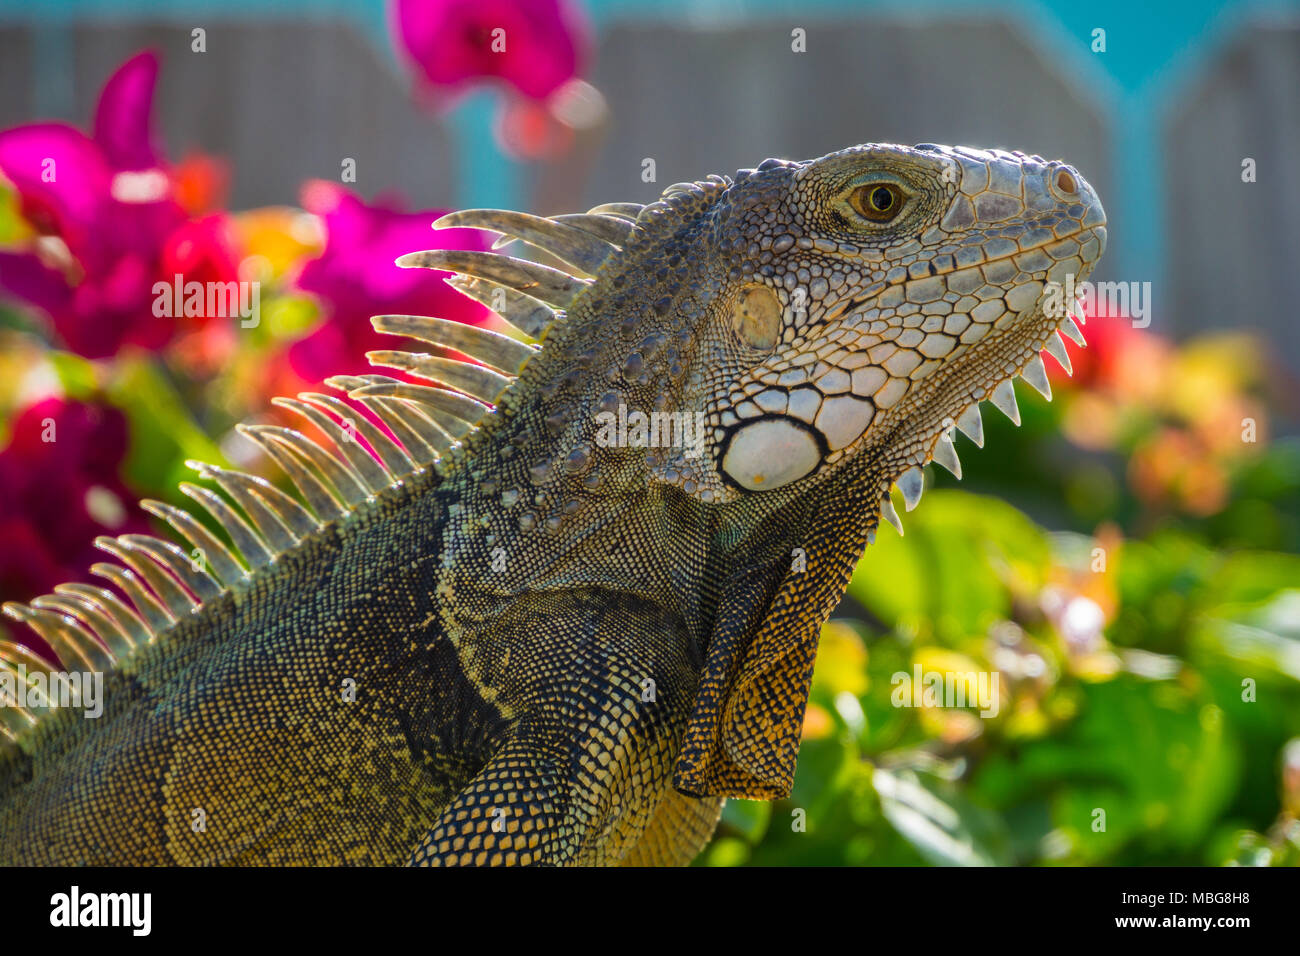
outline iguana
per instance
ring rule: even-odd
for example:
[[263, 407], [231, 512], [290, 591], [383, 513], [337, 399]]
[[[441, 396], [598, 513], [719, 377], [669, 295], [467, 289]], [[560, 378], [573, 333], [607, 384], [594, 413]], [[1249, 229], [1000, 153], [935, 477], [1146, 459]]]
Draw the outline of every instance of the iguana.
[[[6, 611], [44, 636], [70, 671], [105, 671], [102, 715], [96, 720], [44, 698], [0, 709], [0, 859], [11, 864], [684, 864], [710, 839], [724, 798], [777, 799], [790, 791], [818, 636], [882, 516], [898, 526], [891, 486], [914, 508], [931, 459], [959, 474], [953, 425], [982, 446], [981, 399], [1018, 419], [1012, 377], [1049, 392], [1040, 349], [1069, 364], [1058, 330], [1083, 343], [1056, 290], [1089, 274], [1106, 244], [1105, 216], [1094, 190], [1071, 166], [1005, 150], [866, 144], [801, 163], [771, 159], [734, 175], [672, 185], [652, 204], [613, 203], [551, 219], [494, 209], [452, 212], [434, 226], [477, 227], [534, 247], [529, 259], [494, 252], [422, 251], [397, 263], [453, 271], [452, 285], [494, 308], [539, 344], [431, 317], [377, 316], [376, 328], [455, 350], [476, 361], [392, 350], [368, 356], [431, 384], [370, 375], [329, 380], [358, 404], [315, 392], [280, 401], [330, 440], [271, 425], [242, 427], [292, 479], [297, 498], [254, 476], [195, 463], [210, 485], [182, 485], [228, 536], [167, 503], [145, 502], [187, 545], [134, 534], [97, 542], [120, 561], [93, 568], [126, 596], [78, 583]], [[38, 675], [55, 697], [72, 679], [17, 644], [2, 644], [8, 671]]]

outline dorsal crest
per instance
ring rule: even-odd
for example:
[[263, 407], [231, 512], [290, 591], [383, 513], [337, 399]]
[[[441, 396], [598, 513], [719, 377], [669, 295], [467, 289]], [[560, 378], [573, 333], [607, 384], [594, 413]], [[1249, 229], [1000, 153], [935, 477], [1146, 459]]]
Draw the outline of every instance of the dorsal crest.
[[[272, 403], [301, 417], [328, 440], [318, 442], [297, 429], [270, 424], [238, 425], [288, 477], [296, 496], [260, 477], [202, 462], [187, 463], [213, 486], [184, 483], [179, 488], [208, 514], [209, 522], [164, 501], [144, 500], [141, 507], [171, 527], [177, 541], [137, 533], [96, 539], [96, 545], [115, 560], [95, 564], [90, 571], [117, 589], [69, 582], [27, 604], [7, 602], [3, 612], [34, 629], [57, 653], [63, 671], [18, 643], [0, 641], [0, 669], [42, 691], [24, 694], [21, 706], [0, 706], [0, 738], [18, 742], [55, 706], [79, 705], [81, 689], [68, 671], [104, 671], [120, 664], [225, 593], [248, 588], [260, 571], [332, 523], [345, 520], [358, 505], [447, 458], [480, 426], [541, 346], [501, 333], [440, 318], [409, 315], [375, 315], [374, 328], [468, 356], [468, 362], [425, 351], [379, 350], [367, 354], [372, 365], [404, 371], [422, 384], [378, 374], [334, 376], [325, 383], [342, 395], [307, 392]], [[451, 271], [448, 284], [487, 306], [528, 339], [542, 340], [607, 259], [631, 239], [645, 206], [613, 202], [579, 214], [547, 218], [503, 210], [467, 210], [444, 215], [435, 228], [477, 228], [501, 233], [493, 250], [518, 240], [543, 253], [551, 265], [498, 252], [422, 251], [402, 256], [398, 265]]]

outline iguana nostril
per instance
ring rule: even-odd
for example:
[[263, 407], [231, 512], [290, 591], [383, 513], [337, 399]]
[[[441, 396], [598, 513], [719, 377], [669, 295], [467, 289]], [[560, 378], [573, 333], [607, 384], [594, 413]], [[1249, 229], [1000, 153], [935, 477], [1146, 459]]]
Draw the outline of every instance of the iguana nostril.
[[1056, 178], [1056, 185], [1061, 192], [1067, 195], [1073, 195], [1077, 190], [1077, 183], [1075, 177], [1066, 169], [1062, 169], [1058, 171]]

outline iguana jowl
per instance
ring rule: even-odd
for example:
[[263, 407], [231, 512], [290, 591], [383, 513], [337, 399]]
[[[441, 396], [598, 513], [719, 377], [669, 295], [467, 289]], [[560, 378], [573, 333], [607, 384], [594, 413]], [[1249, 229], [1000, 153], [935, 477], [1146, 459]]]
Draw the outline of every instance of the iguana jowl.
[[[285, 403], [335, 440], [329, 449], [288, 428], [245, 428], [294, 481], [300, 500], [248, 475], [197, 465], [222, 491], [183, 485], [229, 534], [225, 544], [183, 510], [147, 503], [188, 545], [131, 535], [99, 542], [122, 563], [96, 566], [134, 605], [103, 589], [74, 584], [8, 612], [41, 632], [69, 669], [106, 669], [103, 717], [35, 705], [0, 709], [0, 859], [25, 863], [687, 863], [710, 838], [724, 797], [775, 798], [790, 792], [818, 634], [882, 516], [898, 523], [888, 492], [896, 481], [909, 510], [919, 500], [929, 459], [958, 472], [952, 425], [982, 444], [978, 402], [987, 398], [1015, 419], [1013, 376], [1048, 390], [1040, 349], [1069, 365], [1057, 329], [1083, 344], [1069, 313], [1048, 308], [1053, 284], [1086, 277], [1105, 247], [1105, 218], [1095, 192], [1072, 167], [1019, 153], [933, 146], [862, 145], [807, 162], [766, 161], [756, 169], [671, 187], [651, 206], [617, 203], [551, 219], [485, 209], [454, 213], [438, 225], [487, 228], [537, 247], [559, 268], [492, 253], [418, 252], [398, 262], [460, 272], [451, 282], [541, 340], [540, 347], [435, 318], [378, 316], [376, 327], [460, 350], [482, 365], [402, 352], [370, 353], [373, 360], [431, 381], [426, 387], [375, 375], [330, 380], [389, 427], [396, 443], [342, 398], [311, 393]], [[698, 444], [611, 440], [610, 422], [642, 421], [704, 427]], [[0, 644], [0, 663], [52, 671], [18, 645]]]

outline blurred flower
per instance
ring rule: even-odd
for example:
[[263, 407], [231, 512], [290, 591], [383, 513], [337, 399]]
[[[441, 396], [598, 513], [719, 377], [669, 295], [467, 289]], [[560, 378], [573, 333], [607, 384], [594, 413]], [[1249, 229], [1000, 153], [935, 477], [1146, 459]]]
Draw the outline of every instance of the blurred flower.
[[1055, 370], [1053, 377], [1065, 387], [1103, 387], [1120, 390], [1136, 395], [1156, 392], [1171, 355], [1171, 349], [1164, 340], [1147, 331], [1135, 328], [1128, 316], [1088, 316], [1086, 325], [1079, 323], [1087, 343], [1086, 349], [1068, 345], [1074, 371], [1072, 377], [1068, 377], [1052, 362], [1048, 363], [1049, 370]]
[[1196, 438], [1194, 434], [1181, 429], [1165, 427], [1149, 439], [1142, 442], [1134, 449], [1128, 465], [1129, 481], [1138, 497], [1148, 504], [1170, 503], [1189, 513], [1203, 516], [1218, 513], [1228, 501], [1228, 478], [1222, 466]]
[[526, 158], [557, 155], [567, 149], [575, 131], [593, 127], [606, 116], [605, 100], [596, 89], [578, 77], [589, 46], [588, 31], [577, 7], [566, 0], [394, 0], [391, 17], [395, 42], [417, 75], [418, 90], [437, 104], [446, 104], [477, 81], [501, 80], [509, 93], [498, 114], [496, 129], [497, 140], [512, 154]]
[[107, 81], [97, 104], [93, 129], [94, 139], [108, 165], [116, 172], [159, 170], [163, 164], [162, 152], [158, 145], [152, 126], [153, 97], [159, 66], [157, 55], [151, 51], [144, 51], [127, 60]]
[[6, 545], [0, 552], [0, 595], [5, 600], [27, 600], [65, 581], [83, 579], [90, 565], [105, 556], [92, 545], [96, 535], [149, 531], [149, 526], [133, 497], [117, 476], [129, 442], [125, 415], [110, 407], [50, 397], [24, 409], [14, 420], [9, 444], [0, 453], [0, 538]]
[[575, 78], [559, 89], [544, 102], [521, 97], [509, 97], [498, 113], [494, 131], [497, 141], [509, 154], [525, 159], [560, 156], [569, 149], [577, 132], [591, 129], [599, 125], [607, 116], [607, 107], [603, 96], [593, 85]]
[[160, 250], [162, 272], [164, 276], [182, 275], [186, 283], [193, 282], [205, 283], [230, 281], [238, 277], [239, 258], [236, 248], [236, 233], [231, 217], [223, 214], [216, 214], [184, 222], [167, 236]]
[[834, 732], [834, 721], [828, 710], [811, 701], [806, 706], [801, 735], [801, 740], [817, 740], [829, 737]]
[[430, 225], [446, 211], [404, 212], [392, 198], [367, 204], [337, 184], [313, 180], [303, 189], [302, 206], [322, 219], [327, 237], [322, 255], [305, 263], [297, 280], [297, 287], [318, 297], [324, 305], [326, 320], [306, 337], [294, 343], [287, 352], [293, 372], [306, 383], [314, 384], [333, 374], [368, 374], [374, 371], [364, 356], [368, 350], [396, 347], [394, 338], [373, 330], [370, 317], [383, 313], [430, 315], [478, 325], [489, 316], [489, 310], [452, 289], [442, 280], [450, 274], [439, 270], [398, 268], [393, 261], [405, 253], [436, 248], [487, 250], [488, 234], [468, 229], [433, 230]]
[[[1218, 456], [1230, 459], [1252, 454], [1268, 442], [1268, 415], [1263, 403], [1250, 393], [1262, 390], [1267, 363], [1259, 342], [1247, 335], [1230, 333], [1203, 336], [1179, 349], [1175, 359], [1166, 402], [1170, 410], [1194, 432], [1199, 440]], [[1254, 424], [1253, 442], [1243, 440], [1242, 429], [1247, 418]]]
[[54, 123], [29, 124], [0, 133], [0, 170], [16, 187], [24, 216], [46, 240], [26, 253], [4, 253], [0, 259], [0, 289], [49, 312], [58, 333], [77, 352], [94, 358], [111, 354], [124, 342], [157, 349], [170, 335], [169, 320], [156, 318], [150, 308], [154, 253], [163, 237], [183, 219], [183, 211], [171, 200], [149, 131], [148, 117], [158, 62], [152, 53], [143, 53], [127, 61], [106, 84], [96, 110], [94, 139], [67, 125]]
[[296, 208], [284, 207], [265, 207], [235, 214], [233, 223], [238, 235], [238, 245], [247, 253], [242, 268], [248, 274], [246, 278], [264, 281], [281, 277], [301, 261], [318, 256], [322, 250], [324, 239], [320, 218]]
[[1127, 318], [1091, 318], [1085, 330], [1090, 347], [1072, 353], [1075, 370], [1073, 381], [1055, 372], [1062, 394], [1070, 395], [1062, 414], [1062, 429], [1075, 444], [1088, 449], [1122, 451], [1128, 454], [1128, 483], [1137, 497], [1148, 506], [1205, 517], [1219, 512], [1230, 502], [1232, 468], [1237, 461], [1257, 453], [1267, 434], [1265, 408], [1246, 391], [1259, 385], [1260, 358], [1257, 346], [1245, 336], [1217, 336], [1177, 348], [1151, 332], [1135, 329]]
[[229, 171], [225, 163], [218, 158], [199, 153], [192, 153], [171, 168], [172, 194], [176, 200], [189, 215], [200, 215], [215, 211], [224, 206], [229, 186]]
[[[977, 709], [988, 707], [990, 713], [997, 714], [1005, 705], [1000, 682], [992, 679], [991, 672], [982, 663], [964, 654], [942, 647], [927, 645], [916, 648], [912, 658], [913, 668], [912, 674], [903, 674], [893, 691], [902, 699], [919, 702], [920, 724], [927, 734], [951, 746], [969, 741], [982, 734], [984, 727], [979, 717], [966, 708]], [[960, 688], [963, 696], [959, 706], [945, 695], [945, 688]], [[922, 683], [917, 687], [915, 680], [919, 675]], [[979, 697], [984, 693], [989, 695], [986, 700]]]
[[423, 81], [436, 90], [455, 91], [484, 78], [499, 78], [530, 99], [543, 100], [578, 74], [586, 43], [585, 31], [575, 8], [563, 0], [396, 0], [391, 10], [396, 40]]
[[1284, 746], [1282, 754], [1282, 787], [1281, 800], [1283, 811], [1293, 818], [1300, 818], [1300, 738], [1293, 738]]
[[1097, 681], [1110, 679], [1120, 671], [1121, 660], [1111, 649], [1104, 632], [1108, 619], [1105, 611], [1097, 602], [1082, 594], [1073, 594], [1065, 588], [1050, 586], [1045, 588], [1040, 597], [1040, 606], [1059, 637], [1068, 671], [1086, 680]]
[[[224, 214], [215, 214], [184, 223], [168, 236], [161, 251], [161, 278], [173, 284], [177, 275], [183, 276], [184, 283], [228, 283], [241, 277], [238, 238], [232, 218]], [[200, 378], [207, 378], [223, 366], [238, 345], [235, 322], [213, 322], [206, 312], [198, 316], [183, 314], [173, 318], [178, 336], [172, 351], [182, 359], [189, 373]]]
[[[173, 317], [154, 315], [154, 282], [172, 279], [176, 256], [166, 257], [195, 238], [175, 233], [186, 228], [186, 212], [175, 196], [171, 176], [151, 131], [151, 112], [159, 62], [153, 52], [143, 52], [124, 63], [106, 83], [96, 110], [93, 138], [61, 122], [31, 124], [0, 132], [0, 172], [15, 185], [22, 214], [39, 235], [24, 252], [0, 251], [0, 290], [48, 313], [59, 336], [74, 351], [91, 358], [107, 357], [126, 344], [152, 349], [162, 348], [176, 331]], [[227, 265], [234, 260], [229, 251], [206, 262]], [[235, 279], [234, 269], [221, 269], [220, 279]], [[218, 270], [209, 269], [205, 279], [218, 277]]]

